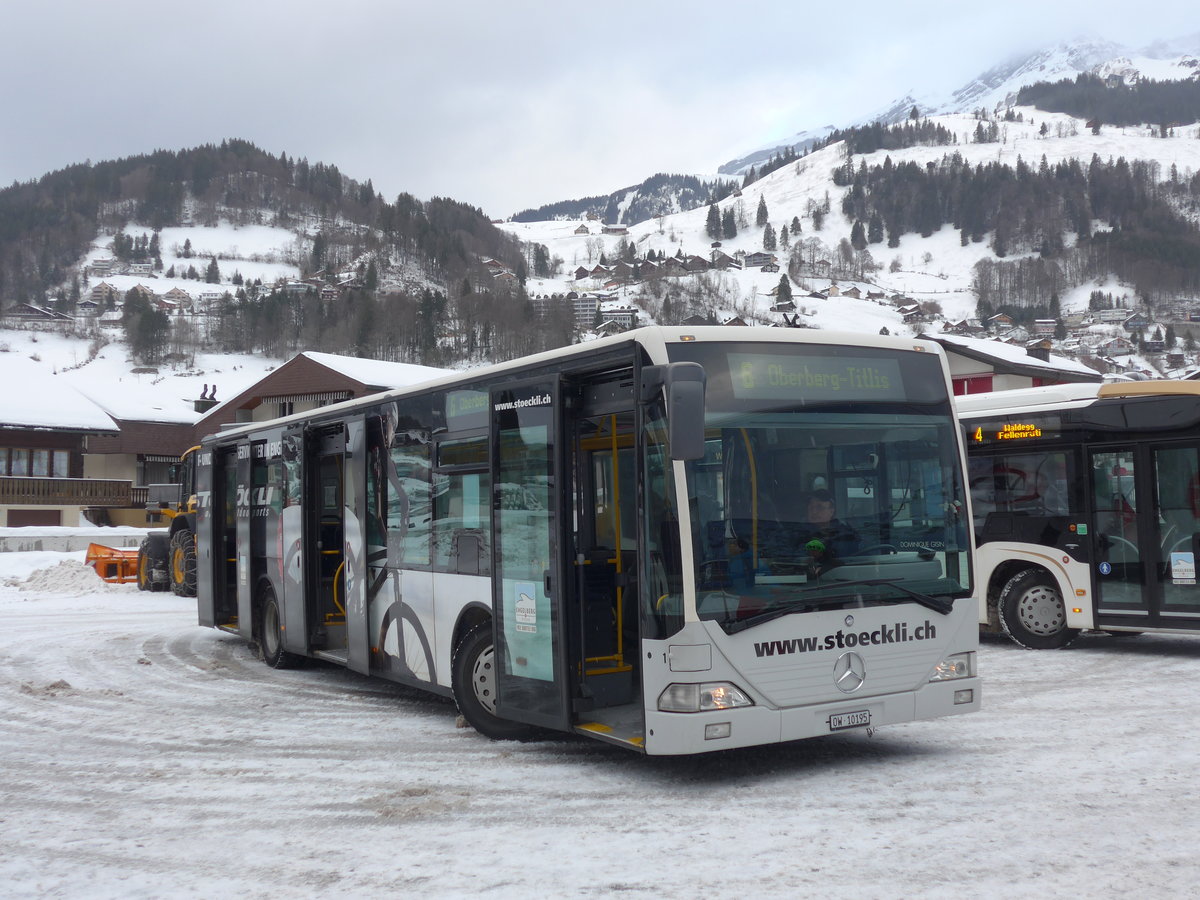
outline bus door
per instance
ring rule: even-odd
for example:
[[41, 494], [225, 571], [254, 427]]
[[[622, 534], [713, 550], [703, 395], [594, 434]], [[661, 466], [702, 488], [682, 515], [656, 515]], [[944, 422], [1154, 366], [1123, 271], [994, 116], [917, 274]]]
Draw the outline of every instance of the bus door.
[[1097, 625], [1149, 625], [1151, 590], [1145, 579], [1155, 568], [1151, 559], [1152, 537], [1139, 531], [1139, 520], [1146, 517], [1138, 514], [1147, 494], [1138, 477], [1140, 468], [1135, 447], [1091, 449], [1088, 460], [1093, 516], [1091, 525]]
[[[612, 739], [640, 744], [645, 731], [640, 701], [637, 525], [638, 519], [635, 422], [633, 408], [593, 415], [596, 405], [607, 405], [613, 384], [584, 386], [581, 414], [572, 428], [573, 522], [574, 600], [568, 612], [572, 630], [570, 645], [572, 658], [580, 660], [571, 668], [578, 679], [574, 703], [582, 728]], [[624, 396], [623, 403], [631, 405], [632, 396]]]
[[567, 731], [570, 718], [564, 613], [567, 591], [560, 559], [561, 498], [563, 494], [560, 460], [561, 408], [557, 378], [542, 378], [493, 387], [490, 394], [492, 442], [493, 599], [498, 715], [513, 720]]
[[1151, 447], [1155, 513], [1152, 522], [1155, 529], [1154, 542], [1159, 551], [1156, 566], [1160, 591], [1157, 597], [1157, 624], [1162, 627], [1200, 628], [1200, 589], [1197, 585], [1196, 562], [1200, 554], [1200, 446]]
[[[208, 532], [210, 539], [203, 558], [199, 559], [197, 565], [205, 570], [202, 576], [198, 574], [198, 583], [209, 582], [210, 590], [200, 590], [201, 619], [203, 624], [211, 616], [213, 624], [217, 627], [237, 632], [238, 626], [237, 569], [237, 502], [238, 496], [237, 467], [237, 450], [234, 446], [216, 449], [213, 454]], [[206, 598], [211, 598], [211, 611], [206, 609]]]
[[318, 433], [313, 438], [312, 466], [307, 483], [309, 495], [304, 505], [308, 518], [305, 545], [314, 549], [309, 555], [306, 581], [309, 645], [314, 655], [344, 664], [348, 662], [346, 621], [344, 563], [345, 528], [344, 518], [346, 437], [344, 428], [340, 425], [335, 429]]

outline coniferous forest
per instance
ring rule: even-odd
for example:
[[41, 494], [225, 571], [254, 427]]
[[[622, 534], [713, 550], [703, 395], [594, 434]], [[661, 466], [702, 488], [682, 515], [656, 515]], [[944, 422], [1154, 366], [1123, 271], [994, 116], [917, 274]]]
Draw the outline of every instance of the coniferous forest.
[[[287, 296], [270, 285], [239, 284], [223, 306], [215, 336], [224, 350], [284, 355], [303, 348], [439, 365], [448, 351], [458, 358], [518, 355], [570, 343], [570, 322], [538, 322], [523, 287], [529, 268], [544, 270], [549, 263], [544, 247], [525, 247], [495, 227], [479, 208], [442, 197], [423, 202], [405, 193], [388, 202], [370, 185], [346, 177], [334, 166], [267, 153], [245, 141], [229, 140], [179, 152], [164, 151], [97, 164], [79, 164], [0, 191], [0, 296], [5, 304], [46, 301], [59, 293], [100, 229], [119, 232], [112, 251], [119, 260], [154, 259], [158, 236], [139, 238], [119, 233], [129, 223], [156, 228], [185, 224], [216, 224], [219, 219], [293, 227], [320, 223], [310, 254], [302, 262], [303, 273], [334, 272], [358, 265], [361, 285], [333, 310], [312, 297]], [[157, 317], [134, 306], [128, 328], [158, 345], [142, 348], [149, 358], [165, 353], [165, 326], [148, 327]], [[493, 298], [480, 265], [490, 257], [516, 273], [519, 285]], [[389, 284], [384, 269], [404, 274]], [[78, 283], [64, 302], [78, 301]]]

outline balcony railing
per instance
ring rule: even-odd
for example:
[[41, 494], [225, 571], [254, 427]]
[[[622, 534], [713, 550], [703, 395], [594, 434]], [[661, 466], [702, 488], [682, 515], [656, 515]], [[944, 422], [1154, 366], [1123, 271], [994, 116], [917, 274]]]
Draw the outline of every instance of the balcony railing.
[[131, 505], [131, 482], [127, 480], [108, 480], [100, 479], [0, 476], [0, 505], [35, 505], [124, 508]]

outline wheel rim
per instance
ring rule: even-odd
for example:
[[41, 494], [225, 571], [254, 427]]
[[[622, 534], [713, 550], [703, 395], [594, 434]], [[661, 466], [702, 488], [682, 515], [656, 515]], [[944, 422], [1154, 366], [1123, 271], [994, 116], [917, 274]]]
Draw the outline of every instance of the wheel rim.
[[176, 546], [173, 550], [172, 555], [172, 561], [175, 580], [175, 584], [183, 583], [185, 576], [185, 569], [184, 552], [181, 547]]
[[1066, 625], [1065, 609], [1061, 596], [1057, 590], [1046, 585], [1036, 585], [1023, 592], [1017, 603], [1017, 613], [1020, 624], [1029, 633], [1042, 637], [1055, 635], [1063, 631]]
[[494, 666], [494, 647], [490, 644], [476, 657], [472, 670], [472, 684], [475, 697], [488, 713], [495, 714], [495, 690], [496, 684]]
[[150, 584], [149, 560], [148, 556], [144, 555], [139, 559], [138, 569], [139, 587], [146, 587]]

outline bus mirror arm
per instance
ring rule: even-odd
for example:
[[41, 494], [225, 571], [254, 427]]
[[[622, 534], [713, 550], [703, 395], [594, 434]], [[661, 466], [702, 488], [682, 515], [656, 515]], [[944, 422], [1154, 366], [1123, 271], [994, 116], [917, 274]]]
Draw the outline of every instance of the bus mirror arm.
[[644, 402], [651, 401], [659, 390], [665, 390], [669, 455], [672, 460], [684, 460], [701, 459], [705, 456], [704, 415], [706, 377], [703, 367], [694, 362], [678, 362], [660, 366], [647, 366], [642, 369], [641, 398]]

